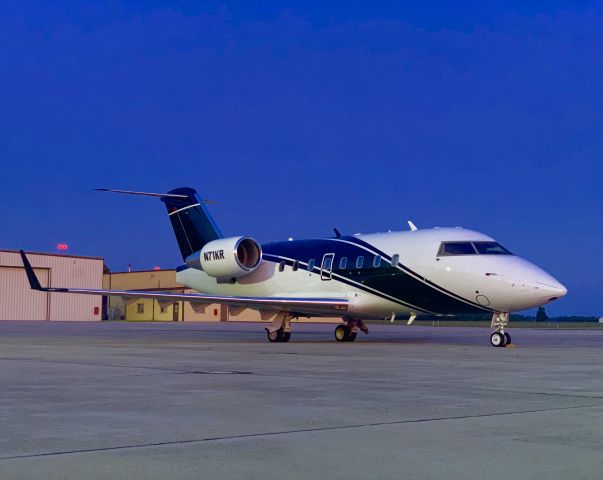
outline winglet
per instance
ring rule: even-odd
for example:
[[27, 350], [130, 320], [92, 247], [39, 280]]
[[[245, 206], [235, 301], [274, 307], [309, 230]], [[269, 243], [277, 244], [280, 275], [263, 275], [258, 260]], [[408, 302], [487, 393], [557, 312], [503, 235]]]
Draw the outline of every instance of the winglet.
[[41, 285], [32, 267], [23, 250], [20, 250], [20, 253], [23, 263], [30, 285], [31, 289], [41, 291], [45, 290]]
[[412, 221], [408, 220], [407, 222], [411, 231], [414, 231], [418, 230], [418, 229]]

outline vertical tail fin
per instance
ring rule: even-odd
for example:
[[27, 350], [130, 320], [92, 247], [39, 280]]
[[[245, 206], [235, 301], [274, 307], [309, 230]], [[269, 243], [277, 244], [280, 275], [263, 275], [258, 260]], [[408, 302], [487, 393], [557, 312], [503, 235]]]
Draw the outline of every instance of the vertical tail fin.
[[205, 244], [213, 240], [222, 238], [222, 234], [204, 205], [204, 203], [216, 203], [211, 201], [200, 199], [194, 189], [187, 187], [179, 187], [167, 193], [157, 193], [100, 188], [94, 189], [100, 191], [152, 197], [158, 197], [166, 206], [182, 256], [184, 260], [193, 253], [202, 249]]
[[207, 209], [197, 195], [197, 193], [194, 189], [187, 187], [181, 187], [169, 191], [167, 195], [161, 197], [160, 199], [166, 206], [168, 213], [183, 259], [185, 259], [193, 253], [200, 250], [206, 243], [217, 239], [222, 238], [222, 234]]

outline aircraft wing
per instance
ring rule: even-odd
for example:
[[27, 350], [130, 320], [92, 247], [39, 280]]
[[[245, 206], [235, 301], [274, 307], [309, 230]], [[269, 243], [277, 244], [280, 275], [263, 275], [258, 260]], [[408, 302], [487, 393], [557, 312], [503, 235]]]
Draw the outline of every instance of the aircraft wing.
[[186, 301], [198, 304], [208, 304], [217, 303], [259, 309], [281, 310], [308, 313], [325, 313], [325, 311], [332, 311], [336, 313], [347, 311], [349, 301], [345, 298], [310, 298], [288, 297], [256, 297], [234, 296], [222, 296], [188, 293], [179, 293], [144, 291], [126, 290], [83, 289], [75, 288], [42, 287], [32, 267], [23, 250], [19, 250], [31, 288], [37, 291], [116, 296], [135, 298], [152, 298], [161, 301]]

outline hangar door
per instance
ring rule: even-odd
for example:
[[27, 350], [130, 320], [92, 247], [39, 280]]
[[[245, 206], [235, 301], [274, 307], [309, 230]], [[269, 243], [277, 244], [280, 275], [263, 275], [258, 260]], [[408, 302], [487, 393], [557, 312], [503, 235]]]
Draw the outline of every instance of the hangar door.
[[[30, 288], [24, 268], [20, 267], [14, 267], [0, 266], [0, 290], [2, 293], [0, 304], [0, 320], [47, 320], [49, 311], [48, 297], [48, 293], [44, 292], [35, 291]], [[42, 286], [44, 287], [48, 286], [49, 273], [49, 269], [42, 269], [36, 268], [34, 270]]]

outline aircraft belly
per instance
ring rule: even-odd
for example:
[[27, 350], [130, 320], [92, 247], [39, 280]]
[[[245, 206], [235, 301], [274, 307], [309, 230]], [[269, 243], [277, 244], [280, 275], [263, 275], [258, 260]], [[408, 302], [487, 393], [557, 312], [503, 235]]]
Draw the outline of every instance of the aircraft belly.
[[[201, 293], [212, 295], [245, 296], [256, 297], [283, 297], [318, 298], [343, 297], [351, 299], [347, 314], [360, 318], [383, 318], [392, 314], [406, 314], [414, 311], [396, 302], [354, 286], [346, 284], [335, 279], [327, 281], [321, 280], [319, 273], [310, 273], [305, 270], [278, 272], [278, 276], [258, 276], [258, 281], [250, 283], [249, 279], [244, 283], [238, 281], [234, 283], [217, 283], [216, 279], [207, 275], [201, 271], [193, 269], [178, 272], [177, 281]], [[324, 310], [329, 316], [333, 316], [333, 310]]]

